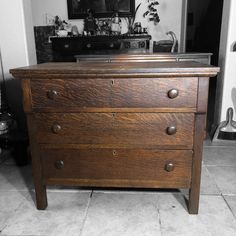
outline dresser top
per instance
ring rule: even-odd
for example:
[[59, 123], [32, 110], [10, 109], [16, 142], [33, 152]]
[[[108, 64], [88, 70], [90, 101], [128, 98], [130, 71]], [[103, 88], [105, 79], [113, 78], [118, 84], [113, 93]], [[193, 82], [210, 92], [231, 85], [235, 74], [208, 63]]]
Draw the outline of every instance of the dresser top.
[[47, 63], [30, 66], [26, 67], [18, 68], [10, 70], [14, 77], [21, 78], [30, 78], [32, 79], [40, 75], [40, 78], [49, 78], [57, 76], [63, 76], [63, 78], [81, 77], [85, 78], [98, 77], [108, 77], [112, 75], [114, 77], [140, 77], [145, 75], [145, 77], [169, 77], [190, 76], [213, 77], [219, 72], [219, 68], [217, 67], [190, 61], [182, 62], [155, 62], [114, 62], [110, 63], [104, 62], [91, 62], [69, 63]]

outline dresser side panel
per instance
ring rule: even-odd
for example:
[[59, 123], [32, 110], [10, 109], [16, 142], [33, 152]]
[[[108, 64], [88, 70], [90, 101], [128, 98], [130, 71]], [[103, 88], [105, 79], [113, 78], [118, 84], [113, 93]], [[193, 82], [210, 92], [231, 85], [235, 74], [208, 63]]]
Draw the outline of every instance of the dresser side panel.
[[32, 111], [32, 99], [31, 86], [30, 82], [31, 83], [30, 79], [23, 79], [22, 78], [21, 83], [23, 94], [23, 105], [25, 113], [28, 113]]

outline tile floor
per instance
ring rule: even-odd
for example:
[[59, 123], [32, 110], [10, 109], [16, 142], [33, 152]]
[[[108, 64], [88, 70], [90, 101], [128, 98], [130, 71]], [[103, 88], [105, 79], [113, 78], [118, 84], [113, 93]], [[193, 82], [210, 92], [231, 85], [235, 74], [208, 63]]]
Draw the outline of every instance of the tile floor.
[[192, 236], [236, 236], [236, 147], [219, 147], [213, 146], [207, 141], [204, 148], [204, 157], [202, 173], [201, 195], [200, 200], [200, 210], [198, 215], [189, 215], [186, 208], [185, 199], [186, 191], [159, 191], [151, 190], [147, 191], [121, 190], [84, 189], [74, 188], [52, 187], [48, 189], [48, 195], [49, 207], [44, 211], [40, 211], [36, 210], [34, 202], [34, 194], [30, 166], [20, 167], [15, 166], [11, 159], [7, 159], [0, 164], [0, 235], [17, 236], [51, 235], [60, 236], [133, 236]]

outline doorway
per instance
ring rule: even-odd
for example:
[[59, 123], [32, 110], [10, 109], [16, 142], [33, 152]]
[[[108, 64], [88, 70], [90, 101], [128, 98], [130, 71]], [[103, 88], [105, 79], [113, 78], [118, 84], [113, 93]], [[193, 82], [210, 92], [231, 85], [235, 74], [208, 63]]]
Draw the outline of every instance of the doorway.
[[[223, 6], [223, 0], [188, 0], [187, 23], [186, 49], [186, 52], [209, 52], [213, 53], [211, 60], [212, 65], [218, 66], [219, 53], [220, 39], [222, 18]], [[210, 134], [215, 128], [214, 119], [216, 95], [216, 91], [217, 79], [210, 79], [209, 94], [208, 109], [207, 130]]]

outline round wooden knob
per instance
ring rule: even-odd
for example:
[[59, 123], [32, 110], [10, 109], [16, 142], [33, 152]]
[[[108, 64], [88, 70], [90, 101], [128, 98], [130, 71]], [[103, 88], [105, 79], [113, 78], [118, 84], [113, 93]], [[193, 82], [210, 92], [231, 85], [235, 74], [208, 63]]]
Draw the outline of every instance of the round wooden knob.
[[58, 94], [56, 90], [51, 90], [47, 92], [47, 97], [52, 100], [56, 99], [55, 98]]
[[64, 166], [64, 161], [60, 160], [58, 162], [57, 160], [54, 164], [56, 169], [62, 169]]
[[91, 48], [92, 45], [90, 43], [86, 45], [87, 48]]
[[172, 163], [167, 163], [165, 166], [165, 170], [168, 172], [170, 172], [174, 170], [174, 164]]
[[168, 127], [166, 131], [168, 135], [172, 135], [176, 134], [177, 130], [176, 126], [172, 126]]
[[176, 89], [172, 89], [168, 91], [168, 96], [170, 99], [174, 99], [175, 98], [179, 95], [179, 91]]
[[64, 48], [68, 49], [69, 48], [69, 44], [65, 44], [64, 47]]
[[52, 127], [52, 132], [56, 134], [60, 132], [61, 128], [62, 127], [58, 124], [54, 124]]

